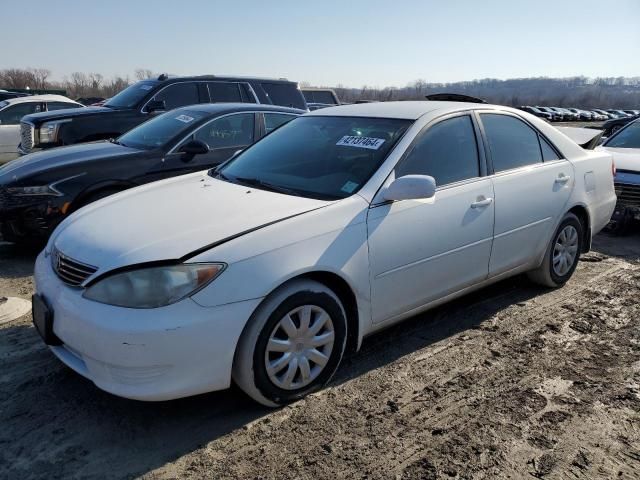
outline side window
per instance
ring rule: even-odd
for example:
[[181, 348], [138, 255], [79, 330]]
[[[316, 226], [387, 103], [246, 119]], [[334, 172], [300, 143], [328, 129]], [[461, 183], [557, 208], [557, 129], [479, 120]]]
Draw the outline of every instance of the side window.
[[540, 144], [542, 152], [543, 161], [547, 161], [558, 160], [559, 158], [558, 154], [554, 150], [545, 139], [540, 136]]
[[300, 92], [293, 83], [262, 83], [261, 86], [272, 104], [282, 106], [306, 109], [304, 98]]
[[81, 108], [79, 105], [71, 103], [59, 102], [47, 102], [47, 109], [48, 111], [52, 111], [64, 109], [77, 108]]
[[26, 115], [39, 112], [41, 111], [41, 104], [38, 102], [33, 102], [29, 103], [24, 103], [11, 106], [0, 112], [0, 125], [19, 125], [22, 118]]
[[176, 83], [165, 88], [154, 96], [154, 100], [164, 101], [166, 105], [166, 109], [169, 110], [182, 106], [195, 104], [199, 103], [198, 89], [196, 83]]
[[293, 115], [288, 114], [272, 113], [264, 113], [265, 129], [265, 133], [267, 134], [285, 123], [290, 121], [296, 117]]
[[538, 133], [521, 120], [511, 116], [496, 114], [480, 114], [489, 146], [495, 172], [499, 172], [542, 162], [542, 156], [538, 137]]
[[444, 120], [430, 127], [423, 133], [409, 153], [395, 169], [396, 178], [406, 175], [413, 174], [429, 175], [435, 178], [437, 185], [443, 185], [480, 176], [479, 160], [475, 133], [471, 118], [466, 115]]
[[242, 147], [252, 144], [254, 140], [254, 113], [244, 113], [231, 115], [219, 118], [212, 121], [200, 128], [195, 134], [193, 138], [202, 141], [208, 145], [210, 150], [223, 148]]
[[224, 82], [207, 82], [210, 96], [212, 102], [242, 102], [242, 99], [238, 83]]

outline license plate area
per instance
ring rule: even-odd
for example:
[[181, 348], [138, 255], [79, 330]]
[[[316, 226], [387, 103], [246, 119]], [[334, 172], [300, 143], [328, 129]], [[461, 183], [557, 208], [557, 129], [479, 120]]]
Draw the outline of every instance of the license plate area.
[[37, 331], [47, 345], [61, 345], [62, 343], [58, 337], [53, 333], [53, 325], [54, 317], [53, 312], [42, 297], [36, 294], [32, 296], [32, 313], [33, 323]]

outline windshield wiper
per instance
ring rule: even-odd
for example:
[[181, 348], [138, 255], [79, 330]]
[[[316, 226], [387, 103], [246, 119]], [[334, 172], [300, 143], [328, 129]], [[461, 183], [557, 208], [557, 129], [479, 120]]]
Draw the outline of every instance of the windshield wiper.
[[256, 178], [234, 177], [234, 180], [243, 184], [256, 187], [262, 189], [279, 193], [283, 193], [291, 195], [298, 195], [295, 191], [291, 189], [277, 185], [272, 184]]

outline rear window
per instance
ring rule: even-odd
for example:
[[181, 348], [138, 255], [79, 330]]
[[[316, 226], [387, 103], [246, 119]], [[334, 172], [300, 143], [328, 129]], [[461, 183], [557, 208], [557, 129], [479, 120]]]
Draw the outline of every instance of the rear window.
[[300, 91], [295, 84], [283, 83], [262, 83], [261, 85], [271, 104], [290, 107], [306, 109], [306, 105], [303, 97]]
[[309, 103], [320, 103], [325, 104], [336, 105], [339, 103], [333, 93], [333, 92], [326, 90], [302, 90], [305, 100]]

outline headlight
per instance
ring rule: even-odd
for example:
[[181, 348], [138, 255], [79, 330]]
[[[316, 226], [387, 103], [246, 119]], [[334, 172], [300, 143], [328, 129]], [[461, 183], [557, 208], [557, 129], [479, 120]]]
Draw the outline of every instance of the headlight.
[[184, 264], [145, 268], [114, 274], [103, 279], [86, 289], [82, 297], [98, 302], [116, 306], [131, 308], [155, 308], [171, 304], [195, 293], [212, 281], [223, 271], [226, 265], [221, 263], [209, 263], [207, 264]]
[[65, 120], [59, 120], [47, 122], [43, 123], [39, 130], [39, 143], [52, 143], [57, 142], [58, 136], [59, 128], [61, 124], [70, 122], [72, 120], [69, 119]]
[[41, 186], [12, 187], [7, 189], [7, 192], [14, 195], [23, 196], [33, 196], [44, 195], [59, 196], [62, 194], [56, 190], [49, 185], [45, 185]]
[[58, 189], [58, 185], [72, 179], [85, 175], [86, 172], [64, 178], [56, 181], [48, 185], [31, 186], [9, 187], [6, 189], [9, 194], [20, 196], [40, 196], [44, 195], [55, 196], [61, 196], [64, 194]]

